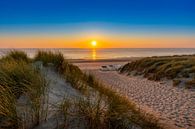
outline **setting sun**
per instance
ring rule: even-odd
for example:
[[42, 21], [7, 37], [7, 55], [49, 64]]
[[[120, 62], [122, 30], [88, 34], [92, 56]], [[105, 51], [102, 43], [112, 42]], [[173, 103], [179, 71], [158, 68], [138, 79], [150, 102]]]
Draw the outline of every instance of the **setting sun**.
[[91, 45], [94, 47], [98, 46], [97, 45], [97, 40], [96, 42], [95, 40], [91, 42]]

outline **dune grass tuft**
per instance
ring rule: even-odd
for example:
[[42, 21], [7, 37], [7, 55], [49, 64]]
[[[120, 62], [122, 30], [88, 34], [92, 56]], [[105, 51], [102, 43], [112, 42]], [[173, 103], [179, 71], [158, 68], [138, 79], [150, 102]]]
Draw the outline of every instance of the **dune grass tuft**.
[[[72, 86], [77, 89], [83, 93], [90, 92], [89, 89], [92, 88], [98, 92], [100, 94], [104, 96], [104, 101], [106, 101], [107, 102], [106, 107], [109, 109], [104, 109], [100, 106], [98, 101], [94, 101], [94, 98], [85, 99], [81, 99], [80, 101], [75, 104], [73, 104], [74, 108], [76, 106], [80, 115], [86, 118], [88, 124], [88, 128], [92, 129], [92, 128], [96, 127], [97, 128], [105, 128], [109, 129], [114, 128], [118, 129], [119, 128], [123, 129], [128, 128], [133, 123], [147, 129], [148, 128], [154, 129], [158, 129], [162, 127], [158, 124], [158, 120], [154, 118], [154, 117], [139, 110], [137, 110], [136, 106], [126, 98], [107, 87], [98, 82], [93, 75], [87, 74], [82, 72], [78, 67], [71, 64], [60, 56], [58, 59], [59, 53], [45, 52], [39, 52], [43, 55], [45, 55], [40, 58], [36, 58], [41, 56], [36, 56], [35, 59], [40, 61], [45, 60], [47, 60], [42, 62], [51, 63], [53, 63], [57, 71], [64, 76], [64, 77], [71, 85]], [[71, 107], [68, 102], [68, 107], [66, 102], [65, 100], [64, 106], [62, 106], [64, 110], [63, 110], [65, 118], [67, 118], [68, 112], [68, 108]], [[55, 58], [56, 59], [50, 60], [49, 61], [49, 57]], [[56, 62], [62, 62], [60, 63], [54, 63]], [[85, 95], [89, 95], [90, 93], [88, 94], [83, 94]], [[57, 59], [61, 61], [56, 61]], [[105, 114], [103, 115], [100, 114]]]
[[2, 58], [2, 60], [6, 60], [13, 59], [13, 60], [27, 62], [27, 63], [31, 61], [30, 60], [25, 52], [21, 51], [11, 50], [13, 51], [8, 52], [8, 54]]
[[96, 98], [95, 99], [88, 96], [87, 98], [81, 99], [76, 103], [76, 108], [78, 113], [77, 113], [79, 117], [83, 118], [83, 119], [85, 123], [85, 127], [88, 129], [95, 129], [93, 128], [100, 129], [108, 129], [107, 122], [105, 105], [103, 105], [103, 100], [101, 96], [99, 96]]
[[89, 75], [90, 78], [94, 78], [93, 87], [95, 89], [100, 93], [106, 96], [107, 98], [108, 109], [107, 113], [109, 125], [111, 128], [122, 129], [130, 128], [129, 126], [136, 124], [143, 128], [148, 129], [148, 128], [153, 129], [159, 129], [163, 127], [159, 124], [157, 119], [151, 115], [144, 113], [144, 111], [139, 110], [139, 108], [127, 98], [124, 96], [119, 94], [112, 89], [103, 85], [96, 80], [92, 75]]
[[0, 128], [2, 129], [7, 128], [12, 129], [17, 128], [19, 127], [19, 123], [20, 121], [18, 115], [17, 117], [16, 106], [16, 101], [15, 97], [10, 88], [11, 87], [5, 86], [1, 86], [0, 84]]
[[[45, 66], [49, 66], [49, 63], [53, 64], [54, 68], [75, 88], [82, 92], [85, 97], [81, 99], [76, 101], [75, 103], [65, 100], [62, 104], [61, 108], [64, 115], [64, 120], [65, 126], [63, 127], [68, 127], [68, 115], [76, 115], [77, 118], [82, 118], [86, 124], [86, 128], [91, 129], [124, 129], [131, 128], [132, 125], [137, 125], [145, 129], [160, 129], [161, 127], [158, 122], [154, 117], [147, 114], [137, 108], [134, 103], [130, 102], [127, 98], [117, 93], [110, 88], [105, 86], [95, 79], [95, 77], [89, 74], [82, 72], [78, 67], [71, 64], [65, 59], [61, 53], [55, 53], [49, 52], [39, 51], [35, 57], [33, 61], [42, 61]], [[16, 99], [23, 95], [27, 96], [29, 98], [30, 108], [30, 118], [33, 122], [35, 126], [39, 124], [42, 116], [42, 107], [43, 109], [42, 101], [47, 83], [41, 73], [37, 70], [27, 61], [25, 61], [25, 56], [21, 59], [14, 56], [18, 54], [14, 54], [11, 56], [7, 56], [1, 60], [0, 67], [0, 107], [0, 124], [3, 122], [7, 122], [7, 127], [12, 128], [20, 128], [23, 121], [18, 118], [16, 111]], [[95, 96], [91, 95], [91, 89], [96, 92]], [[70, 110], [76, 111], [76, 114], [70, 114]], [[69, 109], [73, 107], [75, 109]]]
[[138, 60], [127, 64], [123, 67], [120, 69], [120, 73], [126, 73], [130, 75], [134, 70], [135, 75], [142, 75], [150, 80], [155, 80], [157, 81], [162, 79], [165, 78], [172, 80], [176, 80], [178, 81], [174, 81], [173, 84], [174, 86], [179, 85], [182, 80], [186, 80], [182, 78], [192, 78], [195, 76], [193, 75], [195, 72], [195, 57], [194, 55], [191, 55], [187, 56], [176, 56], [158, 57], [149, 57]]
[[85, 91], [86, 93], [86, 87], [82, 81], [83, 76], [82, 72], [78, 67], [71, 64], [64, 58], [62, 53], [54, 53], [50, 51], [39, 51], [35, 57], [34, 61], [42, 61], [45, 66], [46, 66], [50, 63], [54, 65], [55, 68], [60, 74], [64, 75], [65, 79], [69, 82], [70, 82], [73, 87], [77, 89], [78, 89], [84, 93]]
[[[133, 127], [134, 126], [142, 127], [144, 129], [159, 129], [163, 128], [163, 127], [154, 116], [148, 114], [143, 111], [142, 111], [133, 103], [129, 101], [129, 99], [117, 93], [113, 90], [105, 86], [100, 83], [91, 75], [85, 75], [85, 77], [89, 77], [86, 81], [87, 85], [91, 87], [96, 91], [96, 95], [90, 96], [90, 92], [86, 98], [79, 99], [81, 100], [77, 100], [75, 105], [72, 106], [76, 107], [76, 113], [73, 114], [80, 114], [76, 117], [80, 118], [78, 117], [84, 118], [86, 124], [88, 129], [95, 129], [93, 128], [102, 129], [129, 129]], [[65, 113], [67, 117], [69, 113], [65, 112]], [[89, 81], [89, 80], [93, 80], [94, 81]]]
[[38, 52], [35, 56], [34, 60], [37, 61], [42, 61], [45, 66], [46, 66], [50, 63], [51, 63], [55, 66], [53, 67], [56, 67], [58, 71], [59, 70], [61, 69], [61, 66], [63, 66], [65, 62], [65, 60], [62, 53], [59, 52], [55, 53], [54, 53], [50, 51], [38, 51]]
[[[1, 93], [2, 97], [0, 98], [1, 104], [0, 112], [2, 112], [7, 111], [4, 109], [7, 109], [12, 115], [15, 121], [12, 123], [18, 123], [23, 124], [18, 118], [20, 117], [16, 115], [15, 106], [16, 99], [17, 99], [22, 95], [28, 96], [26, 97], [29, 98], [30, 107], [31, 109], [29, 113], [33, 119], [32, 120], [33, 123], [38, 124], [40, 120], [40, 114], [42, 99], [44, 92], [47, 83], [44, 78], [39, 71], [35, 70], [32, 64], [26, 62], [25, 60], [17, 58], [9, 58], [11, 56], [6, 56], [7, 58], [3, 58], [1, 61], [0, 66], [0, 82], [1, 88], [0, 86], [0, 91], [6, 91]], [[4, 121], [4, 119], [10, 118], [10, 114], [4, 114], [4, 116], [2, 116], [0, 120]], [[7, 103], [3, 104], [4, 100], [5, 102], [7, 99]]]
[[[98, 125], [103, 125], [99, 128], [113, 129], [114, 128], [119, 129], [123, 129], [130, 128], [130, 125], [136, 124], [146, 129], [159, 129], [163, 127], [159, 124], [157, 119], [151, 115], [147, 114], [142, 111], [138, 110], [134, 103], [130, 102], [127, 98], [121, 95], [120, 95], [113, 90], [103, 85], [97, 81], [93, 75], [87, 74], [84, 73], [79, 71], [80, 72], [67, 72], [67, 70], [64, 74], [66, 79], [68, 75], [68, 78], [73, 81], [69, 81], [73, 86], [76, 85], [76, 87], [82, 87], [83, 85], [87, 87], [90, 87], [96, 90], [98, 93], [103, 95], [107, 104], [108, 109], [106, 110], [100, 110], [104, 113], [101, 114], [107, 114], [104, 116], [98, 116], [102, 118], [98, 118], [104, 120], [104, 122], [100, 124], [100, 122]], [[94, 118], [94, 112], [97, 110], [91, 111], [93, 109], [91, 109], [94, 105], [88, 101], [81, 101], [82, 106], [78, 109], [81, 109], [82, 113], [86, 114], [88, 119], [89, 122], [90, 120], [90, 127], [98, 127], [96, 122]], [[99, 109], [97, 105], [96, 104], [96, 109]], [[79, 68], [75, 66], [74, 68], [78, 69]]]
[[[126, 98], [120, 95], [114, 91], [112, 89], [108, 88], [97, 81], [93, 75], [83, 73], [78, 67], [73, 65], [69, 63], [64, 59], [58, 58], [59, 54], [59, 53], [46, 52], [38, 52], [43, 54], [41, 55], [45, 55], [40, 58], [35, 57], [36, 60], [42, 61], [42, 57], [43, 58], [48, 60], [42, 62], [51, 63], [53, 63], [58, 72], [64, 76], [65, 80], [71, 84], [71, 86], [72, 86], [82, 92], [85, 96], [87, 95], [89, 99], [81, 99], [78, 103], [78, 100], [76, 103], [72, 104], [74, 107], [77, 105], [77, 115], [78, 113], [83, 117], [84, 117], [87, 122], [89, 126], [87, 128], [91, 129], [96, 127], [97, 128], [107, 129], [116, 128], [127, 128], [133, 123], [140, 126], [144, 128], [158, 129], [162, 127], [159, 124], [157, 119], [150, 115], [146, 114], [139, 110], [138, 111], [136, 106]], [[91, 88], [95, 89], [98, 93], [99, 94], [103, 95], [104, 100], [96, 101], [91, 98], [88, 95], [91, 93], [85, 94], [86, 92], [90, 92], [89, 89]], [[64, 99], [64, 104], [62, 110], [65, 118], [66, 120], [70, 113], [68, 112], [70, 107], [71, 103], [70, 103], [65, 100]], [[106, 104], [107, 109], [103, 109], [100, 105], [100, 101], [104, 101]], [[55, 61], [49, 59], [49, 57], [55, 58]], [[56, 61], [56, 59], [60, 60], [61, 61]], [[64, 126], [68, 125], [67, 124], [65, 119], [66, 123]], [[60, 63], [54, 63], [56, 62], [62, 62]]]

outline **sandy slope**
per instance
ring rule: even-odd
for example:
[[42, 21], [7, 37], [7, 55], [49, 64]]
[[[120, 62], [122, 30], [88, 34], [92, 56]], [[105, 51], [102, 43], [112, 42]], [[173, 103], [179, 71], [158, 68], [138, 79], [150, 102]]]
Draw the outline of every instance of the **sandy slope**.
[[[62, 103], [64, 98], [69, 99], [72, 101], [76, 99], [80, 99], [80, 98], [84, 97], [80, 92], [71, 87], [71, 85], [65, 81], [63, 77], [62, 77], [52, 69], [43, 67], [42, 72], [46, 78], [48, 85], [45, 95], [46, 99], [44, 106], [45, 106], [45, 110], [47, 110], [47, 114], [46, 121], [44, 120], [42, 120], [38, 126], [34, 127], [34, 125], [33, 124], [29, 124], [29, 121], [26, 121], [26, 127], [36, 129], [54, 129], [58, 128], [59, 125], [64, 125], [63, 116], [59, 109], [60, 104]], [[67, 125], [69, 126], [65, 128], [70, 129], [85, 129], [85, 126], [88, 126], [83, 123], [87, 122], [85, 120], [81, 118], [77, 118], [75, 119], [73, 115], [73, 120], [70, 116], [70, 122], [72, 122], [72, 123]], [[27, 108], [31, 109], [30, 108], [32, 107], [29, 107], [29, 101], [23, 94], [18, 101], [18, 113], [21, 114], [25, 113]], [[131, 129], [139, 129], [141, 128], [136, 125], [131, 125], [129, 126], [133, 128]], [[91, 96], [95, 98], [96, 94], [95, 93], [92, 88], [91, 91], [95, 94]]]
[[[73, 100], [78, 98], [82, 96], [78, 91], [71, 87], [71, 85], [67, 83], [66, 82], [63, 77], [62, 77], [51, 68], [47, 68], [43, 67], [42, 70], [42, 75], [43, 73], [48, 83], [48, 86], [45, 94], [46, 100], [44, 106], [47, 113], [46, 121], [44, 120], [36, 127], [33, 129], [54, 129], [61, 123], [59, 122], [63, 122], [63, 117], [59, 112], [58, 113], [60, 104], [62, 103], [64, 98], [67, 98]], [[21, 96], [17, 103], [18, 107], [18, 113], [23, 114], [24, 114], [27, 108], [29, 107], [28, 100], [25, 96]], [[27, 127], [29, 127], [29, 128], [34, 125], [30, 125], [29, 121], [27, 121]]]
[[146, 107], [144, 108], [148, 110], [148, 109], [162, 119], [163, 119], [167, 120], [171, 122], [171, 121], [178, 127], [186, 129], [195, 129], [195, 91], [192, 91], [179, 88], [170, 86], [170, 85], [161, 84], [158, 82], [150, 81], [146, 79], [134, 77], [128, 77], [124, 75], [119, 74], [116, 72], [106, 71], [108, 72], [103, 72], [96, 69], [97, 70], [90, 70], [90, 72], [94, 74], [101, 81], [107, 85], [113, 88], [119, 92], [125, 95], [126, 95], [132, 100], [142, 107]]
[[[70, 84], [66, 83], [66, 82], [63, 77], [62, 77], [52, 69], [50, 68], [43, 68], [43, 70], [42, 71], [46, 78], [49, 83], [48, 92], [48, 102], [49, 106], [48, 111], [49, 114], [48, 115], [47, 121], [42, 123], [37, 127], [34, 129], [55, 129], [57, 125], [60, 121], [60, 116], [58, 113], [58, 121], [56, 118], [56, 116], [55, 116], [59, 109], [59, 105], [62, 103], [64, 98], [72, 99], [73, 100], [78, 98], [81, 97], [81, 94], [73, 88], [72, 88]], [[63, 122], [62, 120], [61, 122]]]

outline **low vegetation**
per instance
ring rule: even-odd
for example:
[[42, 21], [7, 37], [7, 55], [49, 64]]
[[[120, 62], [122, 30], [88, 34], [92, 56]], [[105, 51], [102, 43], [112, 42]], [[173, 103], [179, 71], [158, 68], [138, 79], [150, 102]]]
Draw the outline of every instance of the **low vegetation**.
[[16, 108], [16, 101], [15, 97], [12, 92], [10, 88], [11, 87], [3, 86], [0, 85], [0, 127], [1, 129], [5, 129], [10, 128], [10, 129], [19, 128], [19, 119], [17, 115]]
[[[30, 111], [31, 115], [26, 117], [34, 118], [32, 119], [34, 126], [38, 125], [41, 119], [41, 113], [43, 106], [41, 102], [44, 95], [45, 90], [47, 83], [42, 75], [39, 70], [38, 70], [33, 67], [33, 63], [39, 61], [43, 62], [44, 66], [50, 66], [55, 68], [57, 72], [63, 76], [72, 86], [83, 94], [82, 98], [74, 100], [65, 99], [62, 103], [60, 107], [60, 111], [62, 112], [64, 120], [64, 124], [61, 128], [67, 128], [71, 125], [70, 118], [78, 120], [77, 123], [83, 125], [85, 129], [127, 129], [133, 126], [137, 126], [146, 129], [158, 129], [163, 128], [154, 117], [144, 112], [137, 108], [135, 104], [131, 102], [125, 97], [117, 93], [113, 90], [107, 87], [100, 83], [91, 75], [87, 73], [83, 73], [78, 67], [71, 64], [65, 59], [61, 53], [55, 53], [49, 52], [39, 51], [34, 59], [28, 59], [23, 52], [12, 52], [6, 56], [1, 59], [0, 68], [0, 128], [4, 129], [8, 128], [12, 129], [26, 128], [28, 129], [33, 127], [28, 127], [23, 124], [23, 121], [16, 111], [16, 102], [19, 97], [23, 95], [27, 96], [29, 98], [30, 106]], [[15, 55], [20, 55], [24, 55], [20, 58]]]
[[[63, 112], [65, 120], [63, 128], [64, 127], [71, 127], [69, 126], [75, 125], [78, 127], [84, 127], [84, 129], [129, 129], [137, 127], [145, 129], [159, 129], [163, 128], [163, 126], [159, 124], [157, 119], [156, 119], [152, 116], [143, 112], [133, 104], [126, 98], [112, 91], [108, 88], [108, 89], [101, 88], [104, 89], [104, 93], [109, 93], [110, 95], [111, 96], [107, 96], [106, 94], [101, 94], [98, 90], [94, 93], [89, 94], [85, 97], [77, 100], [71, 101], [64, 100], [64, 103], [62, 104], [61, 111]], [[73, 121], [72, 125], [69, 124], [72, 122], [68, 121], [69, 118], [73, 116], [72, 121]], [[81, 122], [76, 123], [75, 124], [75, 120], [79, 120]]]
[[120, 69], [120, 73], [126, 73], [130, 75], [142, 75], [150, 80], [153, 80], [158, 81], [164, 79], [174, 80], [173, 83], [174, 87], [175, 85], [179, 85], [183, 81], [186, 85], [187, 83], [186, 88], [195, 88], [194, 85], [190, 86], [189, 86], [193, 80], [194, 76], [195, 78], [195, 55], [190, 55], [186, 56], [175, 56], [155, 57], [150, 57], [141, 59], [127, 64], [123, 67]]
[[11, 51], [0, 60], [8, 60], [12, 59], [16, 61], [22, 61], [28, 63], [30, 62], [30, 60], [25, 52], [21, 51], [17, 51], [13, 50], [14, 51]]
[[66, 60], [61, 53], [53, 53], [50, 51], [39, 51], [35, 57], [34, 61], [42, 61], [44, 65], [44, 66], [53, 65], [53, 66], [60, 74], [64, 75], [65, 79], [69, 82], [70, 82], [73, 87], [80, 90], [84, 92], [86, 91], [86, 86], [81, 82], [83, 79], [84, 75], [80, 69], [76, 66], [73, 65]]
[[[40, 72], [35, 69], [34, 68], [30, 63], [28, 63], [30, 59], [26, 58], [26, 55], [22, 52], [12, 52], [7, 55], [1, 59], [0, 66], [0, 92], [1, 90], [0, 96], [1, 94], [0, 101], [0, 128], [3, 124], [3, 126], [9, 126], [6, 128], [15, 128], [19, 127], [23, 125], [22, 120], [21, 120], [16, 112], [16, 101], [21, 95], [25, 95], [29, 98], [30, 106], [31, 110], [28, 112], [31, 118], [32, 123], [36, 125], [37, 124], [38, 124], [40, 119], [41, 101], [41, 97], [43, 96], [44, 90], [46, 86], [46, 82], [44, 78], [40, 73]], [[21, 56], [22, 57], [18, 57], [16, 56]]]
[[[123, 129], [129, 128], [129, 126], [133, 123], [147, 129], [158, 129], [162, 127], [159, 124], [157, 119], [156, 119], [152, 116], [141, 111], [132, 103], [129, 100], [123, 96], [118, 94], [114, 91], [112, 89], [108, 88], [97, 81], [92, 75], [85, 73], [82, 72], [78, 67], [68, 63], [66, 60], [64, 63], [59, 63], [61, 64], [57, 65], [56, 69], [60, 70], [59, 72], [64, 75], [65, 79], [75, 88], [79, 90], [83, 93], [89, 92], [89, 89], [92, 88], [96, 90], [98, 95], [95, 99], [102, 98], [102, 95], [106, 104], [107, 109], [105, 110], [104, 110], [98, 106], [101, 106], [99, 105], [100, 101], [95, 101], [91, 103], [90, 99], [94, 100], [94, 98], [92, 97], [84, 101], [79, 101], [82, 103], [79, 103], [80, 108], [79, 109], [83, 115], [87, 118], [89, 129], [93, 129], [95, 127], [101, 129]], [[100, 121], [100, 119], [102, 123], [95, 123], [99, 121]], [[58, 56], [58, 54], [54, 54], [53, 56]], [[47, 52], [45, 52], [45, 55], [47, 55]], [[89, 95], [90, 93], [86, 94], [84, 95]], [[66, 108], [68, 107], [66, 106], [62, 106]], [[98, 115], [98, 118], [97, 116], [93, 115]], [[94, 109], [94, 111], [91, 110]], [[53, 60], [49, 61], [50, 62]], [[63, 113], [66, 114], [68, 113]], [[105, 114], [103, 115], [100, 114]]]
[[88, 85], [90, 86], [96, 90], [101, 94], [105, 96], [107, 105], [108, 107], [107, 111], [108, 121], [110, 129], [116, 128], [117, 129], [123, 129], [130, 128], [131, 125], [138, 125], [138, 126], [143, 128], [144, 129], [158, 129], [162, 128], [158, 122], [157, 118], [156, 120], [152, 115], [147, 114], [142, 111], [133, 103], [127, 98], [124, 96], [119, 94], [112, 89], [107, 87], [104, 85], [98, 82], [92, 75], [88, 75]]

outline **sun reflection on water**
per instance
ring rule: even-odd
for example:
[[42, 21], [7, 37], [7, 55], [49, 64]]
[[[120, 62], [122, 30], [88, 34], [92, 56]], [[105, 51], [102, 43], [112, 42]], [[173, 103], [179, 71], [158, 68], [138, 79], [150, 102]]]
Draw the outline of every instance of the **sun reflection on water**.
[[96, 54], [96, 49], [92, 49], [92, 59], [95, 60], [97, 59]]

